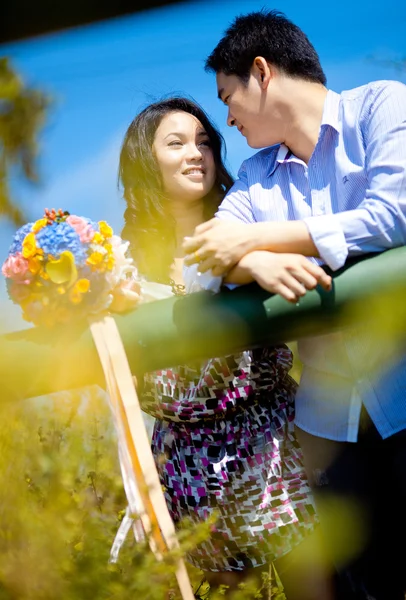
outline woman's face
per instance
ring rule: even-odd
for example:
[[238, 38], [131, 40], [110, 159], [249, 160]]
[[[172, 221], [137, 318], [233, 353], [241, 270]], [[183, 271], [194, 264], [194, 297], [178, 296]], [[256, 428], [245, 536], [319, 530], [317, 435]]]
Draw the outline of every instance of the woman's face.
[[216, 169], [208, 135], [199, 120], [188, 113], [181, 111], [174, 111], [166, 115], [162, 120], [156, 131], [153, 146], [153, 150], [161, 171], [164, 190], [170, 200], [187, 202], [199, 200], [209, 193], [215, 183]]

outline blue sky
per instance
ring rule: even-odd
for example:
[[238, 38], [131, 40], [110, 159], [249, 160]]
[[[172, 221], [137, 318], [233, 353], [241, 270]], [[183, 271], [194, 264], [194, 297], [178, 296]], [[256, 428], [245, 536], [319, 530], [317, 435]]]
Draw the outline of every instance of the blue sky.
[[[228, 128], [225, 123], [226, 111], [217, 98], [214, 76], [203, 71], [204, 62], [235, 15], [266, 7], [280, 9], [304, 30], [317, 50], [328, 79], [328, 86], [338, 92], [377, 79], [397, 79], [406, 83], [406, 74], [372, 60], [391, 61], [406, 57], [406, 3], [398, 0], [359, 2], [344, 0], [338, 3], [292, 1], [274, 4], [237, 0], [227, 1], [205, 0], [183, 3], [16, 43], [0, 46], [0, 56], [8, 55], [27, 83], [40, 87], [53, 97], [54, 103], [40, 139], [41, 155], [39, 165], [41, 184], [36, 187], [21, 184], [17, 176], [12, 179], [13, 196], [24, 205], [33, 219], [40, 218], [45, 207], [63, 208], [73, 213], [107, 221], [119, 232], [121, 228], [124, 204], [117, 189], [117, 169], [119, 149], [126, 129], [136, 113], [149, 103], [173, 92], [186, 94], [201, 103], [222, 131], [228, 147], [228, 165], [235, 176], [243, 159], [253, 153], [236, 130]], [[10, 302], [5, 300], [4, 282], [1, 280], [0, 297], [1, 306], [0, 330], [20, 327], [19, 309], [13, 309]], [[5, 258], [14, 228], [0, 221], [0, 260]]]

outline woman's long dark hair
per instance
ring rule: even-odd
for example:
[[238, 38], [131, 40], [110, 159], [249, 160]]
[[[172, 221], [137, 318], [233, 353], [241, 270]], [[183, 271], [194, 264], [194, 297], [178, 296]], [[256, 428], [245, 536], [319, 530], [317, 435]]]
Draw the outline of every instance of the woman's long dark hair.
[[119, 181], [123, 187], [123, 196], [127, 205], [124, 215], [125, 224], [122, 233], [123, 239], [129, 240], [132, 254], [139, 271], [149, 279], [167, 283], [176, 243], [176, 223], [169, 211], [163, 188], [160, 170], [153, 152], [153, 144], [156, 131], [164, 116], [171, 112], [182, 111], [191, 114], [200, 121], [209, 138], [216, 168], [216, 178], [213, 188], [204, 199], [204, 218], [209, 219], [213, 216], [225, 194], [234, 182], [223, 163], [224, 140], [201, 107], [191, 100], [180, 97], [172, 97], [150, 105], [137, 115], [127, 130], [121, 150], [119, 168]]

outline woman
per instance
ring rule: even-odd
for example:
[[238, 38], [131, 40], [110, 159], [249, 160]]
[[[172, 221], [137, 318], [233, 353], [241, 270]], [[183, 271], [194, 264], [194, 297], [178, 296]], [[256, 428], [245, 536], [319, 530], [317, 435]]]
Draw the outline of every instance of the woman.
[[[300, 572], [300, 566], [293, 558], [297, 548], [310, 538], [317, 520], [311, 495], [302, 465], [301, 454], [293, 432], [295, 382], [288, 374], [292, 364], [292, 354], [286, 346], [282, 345], [147, 374], [144, 381], [141, 400], [144, 410], [156, 418], [152, 446], [171, 515], [177, 524], [184, 516], [203, 521], [215, 511], [219, 515], [210, 537], [188, 555], [189, 561], [204, 571], [211, 586], [226, 585], [233, 589], [250, 573], [260, 574], [271, 562], [278, 560], [285, 589], [291, 588], [286, 564], [291, 563], [301, 587], [297, 595], [293, 586], [288, 598], [328, 599], [324, 574], [313, 565]], [[177, 295], [196, 289], [197, 273], [183, 268], [182, 242], [185, 236], [191, 235], [197, 225], [212, 217], [232, 181], [222, 161], [223, 139], [199, 106], [184, 98], [171, 98], [149, 106], [136, 117], [127, 131], [121, 151], [119, 175], [126, 204], [123, 237], [131, 242], [132, 253], [139, 272], [146, 280], [160, 283]]]

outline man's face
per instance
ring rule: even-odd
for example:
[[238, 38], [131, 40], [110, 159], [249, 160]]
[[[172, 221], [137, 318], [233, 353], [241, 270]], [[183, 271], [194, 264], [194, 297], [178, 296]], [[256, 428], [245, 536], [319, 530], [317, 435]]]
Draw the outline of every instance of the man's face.
[[230, 127], [235, 126], [246, 139], [249, 146], [253, 148], [262, 148], [282, 142], [282, 137], [278, 131], [280, 125], [271, 104], [271, 95], [272, 91], [268, 85], [265, 90], [261, 82], [261, 75], [254, 70], [250, 75], [248, 82], [244, 83], [235, 75], [226, 75], [220, 72], [216, 75], [218, 96], [228, 108], [227, 123]]

